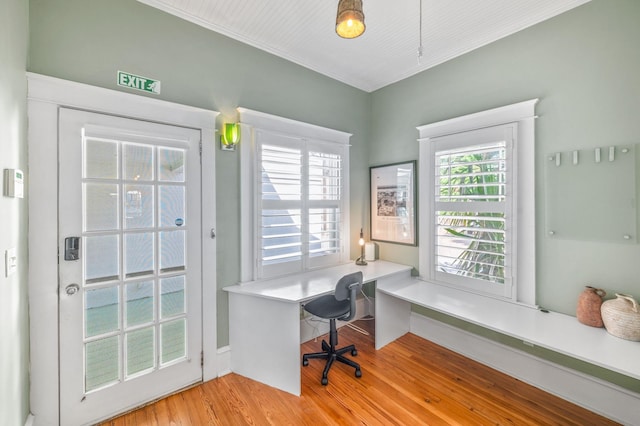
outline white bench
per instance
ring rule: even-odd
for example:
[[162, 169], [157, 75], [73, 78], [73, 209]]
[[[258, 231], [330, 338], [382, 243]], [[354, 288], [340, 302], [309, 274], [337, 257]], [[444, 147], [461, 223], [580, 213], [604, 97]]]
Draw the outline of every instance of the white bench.
[[582, 373], [558, 365], [482, 337], [411, 312], [411, 304], [421, 306], [522, 341], [529, 346], [537, 346], [640, 380], [640, 343], [623, 340], [610, 335], [604, 329], [590, 327], [579, 323], [575, 317], [553, 312], [545, 312], [523, 305], [513, 304], [423, 281], [414, 277], [379, 283], [376, 288], [375, 308], [376, 324], [375, 349], [379, 349], [408, 332], [412, 332], [546, 391], [624, 424], [640, 425], [640, 390], [626, 389]]
[[640, 342], [627, 341], [610, 335], [605, 329], [590, 327], [579, 323], [575, 317], [555, 312], [546, 312], [526, 306], [513, 303], [507, 303], [494, 299], [432, 283], [426, 282], [413, 277], [401, 281], [387, 282], [376, 287], [376, 349], [380, 348], [409, 331], [410, 304], [425, 307], [523, 341], [525, 344], [539, 346], [625, 375], [640, 380]]

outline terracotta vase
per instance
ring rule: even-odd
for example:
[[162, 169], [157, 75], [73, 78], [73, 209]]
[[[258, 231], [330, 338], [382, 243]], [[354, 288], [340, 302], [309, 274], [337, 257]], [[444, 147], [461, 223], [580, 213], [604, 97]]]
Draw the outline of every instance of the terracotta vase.
[[604, 325], [601, 312], [601, 306], [603, 302], [603, 297], [607, 294], [604, 290], [595, 288], [590, 286], [586, 286], [584, 291], [579, 295], [576, 314], [578, 321], [586, 325], [594, 327], [603, 327]]
[[640, 341], [640, 310], [636, 301], [633, 297], [629, 295], [616, 293], [617, 298], [603, 303], [601, 307], [602, 316], [606, 330], [612, 335], [623, 339], [635, 341]]

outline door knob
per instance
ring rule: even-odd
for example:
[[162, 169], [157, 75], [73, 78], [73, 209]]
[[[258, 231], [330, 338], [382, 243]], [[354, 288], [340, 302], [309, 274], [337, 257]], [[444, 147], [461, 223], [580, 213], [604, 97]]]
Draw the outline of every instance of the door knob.
[[74, 283], [65, 287], [65, 290], [66, 294], [70, 296], [76, 294], [80, 289], [79, 285]]

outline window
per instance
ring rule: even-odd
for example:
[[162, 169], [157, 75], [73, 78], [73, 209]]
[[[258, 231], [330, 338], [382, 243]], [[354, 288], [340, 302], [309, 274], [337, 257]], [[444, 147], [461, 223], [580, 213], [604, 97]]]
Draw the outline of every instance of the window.
[[[253, 154], [252, 164], [244, 163], [250, 173], [242, 173], [243, 181], [242, 190], [252, 194], [253, 203], [252, 214], [243, 227], [243, 252], [252, 259], [253, 265], [246, 265], [254, 272], [245, 275], [243, 281], [280, 276], [345, 262], [348, 255], [348, 144], [348, 134], [249, 111], [243, 109], [243, 134], [253, 134], [253, 152], [244, 151], [243, 155]], [[342, 141], [332, 141], [326, 136], [340, 136]], [[255, 114], [266, 120], [256, 122]], [[255, 122], [250, 128], [248, 122]]]
[[342, 200], [342, 147], [336, 147], [316, 141], [302, 140], [259, 130], [256, 134], [258, 167], [262, 180], [257, 188], [259, 223], [257, 231], [259, 276], [266, 277], [300, 271], [323, 265], [340, 263], [343, 239], [341, 222]]
[[512, 205], [513, 199], [511, 174], [514, 164], [511, 158], [513, 135], [516, 129], [514, 124], [437, 138], [431, 142], [434, 176], [433, 194], [434, 258], [434, 276], [437, 281], [446, 282], [472, 288], [488, 293], [511, 297], [511, 258], [514, 253], [510, 231], [513, 227]]
[[420, 247], [420, 272], [424, 279], [469, 291], [531, 305], [535, 304], [534, 220], [533, 137], [533, 101], [420, 127], [421, 142], [420, 157], [420, 197], [427, 206], [427, 212], [420, 217], [421, 241], [428, 242]]

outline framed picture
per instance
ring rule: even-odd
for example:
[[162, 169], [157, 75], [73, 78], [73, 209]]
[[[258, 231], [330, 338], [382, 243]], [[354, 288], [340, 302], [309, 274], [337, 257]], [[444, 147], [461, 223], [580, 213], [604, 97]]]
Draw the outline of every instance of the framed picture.
[[370, 167], [371, 231], [371, 240], [417, 246], [416, 231], [416, 160], [407, 162]]

